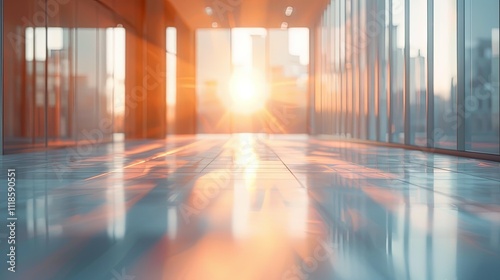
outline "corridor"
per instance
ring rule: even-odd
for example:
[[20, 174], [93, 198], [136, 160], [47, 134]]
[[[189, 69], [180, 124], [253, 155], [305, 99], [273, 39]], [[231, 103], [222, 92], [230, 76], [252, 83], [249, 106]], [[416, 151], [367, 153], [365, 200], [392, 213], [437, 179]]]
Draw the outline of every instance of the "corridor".
[[[373, 279], [494, 279], [500, 272], [500, 163], [486, 161], [298, 135], [235, 134], [229, 135], [177, 136], [162, 140], [142, 140], [87, 146], [84, 158], [73, 148], [4, 156], [0, 158], [2, 169], [15, 168], [17, 179], [17, 272], [4, 279], [45, 279], [184, 280]], [[6, 204], [2, 204], [2, 214], [7, 212]]]
[[0, 280], [500, 280], [500, 0], [0, 0]]

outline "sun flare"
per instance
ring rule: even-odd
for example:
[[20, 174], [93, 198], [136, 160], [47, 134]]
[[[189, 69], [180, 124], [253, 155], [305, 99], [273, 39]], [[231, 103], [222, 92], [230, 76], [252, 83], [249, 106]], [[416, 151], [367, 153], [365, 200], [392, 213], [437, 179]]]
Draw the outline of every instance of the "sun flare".
[[265, 85], [264, 80], [254, 73], [239, 71], [233, 74], [230, 80], [230, 102], [228, 103], [229, 109], [235, 113], [246, 114], [250, 114], [258, 111], [264, 108], [267, 100], [267, 91]]

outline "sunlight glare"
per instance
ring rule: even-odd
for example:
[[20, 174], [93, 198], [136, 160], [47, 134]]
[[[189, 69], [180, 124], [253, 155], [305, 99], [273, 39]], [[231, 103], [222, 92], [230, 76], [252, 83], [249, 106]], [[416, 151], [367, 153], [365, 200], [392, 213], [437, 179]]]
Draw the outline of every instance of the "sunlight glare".
[[230, 82], [230, 100], [229, 107], [234, 113], [248, 114], [253, 113], [265, 107], [267, 99], [267, 94], [264, 82], [256, 73], [250, 73], [241, 71], [237, 71], [232, 76]]

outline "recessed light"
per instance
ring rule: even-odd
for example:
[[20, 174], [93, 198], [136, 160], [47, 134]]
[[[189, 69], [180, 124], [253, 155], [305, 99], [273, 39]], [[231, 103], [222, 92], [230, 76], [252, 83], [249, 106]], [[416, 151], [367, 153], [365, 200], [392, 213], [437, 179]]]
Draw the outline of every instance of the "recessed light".
[[286, 22], [282, 22], [281, 27], [281, 29], [287, 29], [288, 27], [288, 23]]
[[287, 7], [286, 7], [285, 11], [285, 15], [287, 16], [291, 16], [293, 12], [293, 7], [289, 6]]
[[216, 22], [212, 22], [212, 26], [213, 28], [217, 28], [218, 27], [218, 23]]
[[213, 11], [211, 7], [207, 6], [205, 9], [205, 13], [209, 16], [211, 16], [213, 13]]

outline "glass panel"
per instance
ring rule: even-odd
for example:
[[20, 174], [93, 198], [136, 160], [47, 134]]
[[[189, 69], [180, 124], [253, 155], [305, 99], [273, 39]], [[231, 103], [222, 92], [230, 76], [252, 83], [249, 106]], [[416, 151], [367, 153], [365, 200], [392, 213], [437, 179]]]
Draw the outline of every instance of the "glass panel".
[[167, 27], [166, 32], [166, 46], [167, 50], [166, 59], [167, 76], [166, 74], [167, 106], [167, 126], [169, 135], [175, 133], [176, 102], [177, 92], [177, 30], [175, 27]]
[[[269, 94], [266, 82], [267, 72], [267, 61], [266, 41], [268, 35], [266, 29], [260, 28], [233, 28], [231, 31], [232, 40], [231, 44], [232, 64], [231, 74], [229, 84], [229, 95], [223, 99], [230, 102], [226, 104], [232, 119], [231, 131], [236, 133], [247, 132], [256, 132], [285, 133], [283, 125], [279, 120], [267, 116], [264, 110], [267, 101], [269, 107], [267, 110], [273, 114], [275, 104], [272, 101], [274, 96], [268, 101]], [[281, 53], [286, 53], [287, 46], [285, 41], [280, 47]], [[279, 73], [270, 72], [276, 77]], [[268, 120], [270, 125], [265, 127]], [[271, 89], [273, 95], [275, 91]], [[285, 92], [277, 90], [281, 93]]]
[[48, 57], [47, 61], [48, 65], [48, 74], [47, 78], [48, 88], [48, 133], [49, 145], [74, 144], [74, 140], [71, 136], [72, 131], [71, 116], [73, 107], [71, 102], [70, 85], [70, 57], [69, 44], [71, 39], [69, 29], [60, 27], [48, 27]]
[[412, 0], [410, 3], [410, 65], [409, 69], [410, 97], [410, 143], [420, 146], [425, 146], [427, 142], [426, 130], [427, 122], [426, 106], [427, 86], [427, 27], [427, 0]]
[[360, 22], [359, 43], [362, 48], [359, 53], [360, 90], [360, 139], [367, 139], [368, 135], [368, 95], [368, 81], [367, 56], [368, 36], [366, 36], [367, 28], [367, 0], [360, 0], [360, 5], [359, 9], [360, 17]]
[[359, 53], [362, 49], [362, 48], [359, 42], [359, 17], [358, 0], [352, 0], [352, 4], [351, 10], [352, 16], [352, 27], [351, 31], [352, 41], [351, 53], [352, 57], [353, 92], [353, 128], [352, 133], [353, 137], [358, 138], [360, 137], [359, 132], [360, 113], [359, 84], [360, 83], [359, 76]]
[[98, 100], [98, 81], [97, 73], [98, 67], [97, 30], [94, 26], [97, 21], [97, 7], [94, 2], [86, 1], [77, 1], [77, 7], [78, 11], [77, 16], [76, 45], [76, 75], [75, 79], [76, 87], [76, 106], [77, 115], [76, 119], [77, 129], [77, 141], [85, 143], [92, 143], [101, 141], [101, 135], [94, 129], [98, 128], [98, 117], [99, 113]]
[[328, 134], [328, 128], [330, 123], [331, 115], [327, 100], [328, 90], [326, 86], [326, 82], [328, 74], [326, 71], [326, 68], [328, 56], [328, 51], [326, 47], [327, 37], [327, 20], [329, 16], [329, 12], [328, 9], [321, 19], [321, 34], [320, 38], [321, 50], [321, 72], [320, 81], [322, 90], [321, 95], [321, 113], [322, 111], [321, 118], [321, 134]]
[[[197, 29], [197, 81], [199, 133], [259, 132], [272, 133], [307, 133], [307, 112], [309, 53], [309, 29], [305, 28], [271, 29], [255, 28], [233, 28], [230, 33], [228, 29]], [[321, 110], [327, 109], [325, 96], [319, 96], [322, 100]], [[322, 79], [320, 87], [324, 89], [326, 79]], [[216, 69], [211, 66], [218, 65]]]
[[466, 61], [465, 66], [466, 72], [465, 89], [466, 87], [465, 96], [466, 149], [470, 151], [498, 154], [500, 141], [499, 130], [499, 40], [499, 0], [466, 0]]
[[5, 115], [5, 151], [15, 151], [19, 149], [45, 147], [46, 143], [46, 68], [47, 34], [45, 13], [40, 6], [28, 1], [21, 1], [13, 3], [9, 2], [3, 7], [8, 11], [5, 15], [6, 29], [4, 63], [5, 83], [4, 87], [5, 97], [4, 101]]
[[74, 64], [73, 55], [74, 33], [74, 17], [75, 9], [74, 2], [70, 1], [64, 5], [59, 5], [60, 12], [48, 18], [48, 56], [47, 60], [48, 66], [47, 84], [48, 94], [48, 106], [47, 110], [48, 122], [48, 140], [50, 146], [69, 145], [75, 144], [74, 125], [74, 99], [73, 74], [72, 67]]
[[322, 62], [323, 68], [324, 92], [323, 90], [324, 98], [325, 109], [324, 132], [326, 134], [330, 134], [334, 133], [335, 105], [333, 89], [332, 82], [332, 73], [331, 64], [332, 54], [331, 49], [333, 45], [332, 42], [332, 26], [333, 20], [332, 7], [333, 6], [329, 5], [324, 15], [323, 26], [323, 36], [324, 58]]
[[[265, 105], [265, 101], [267, 98], [267, 92], [264, 87], [266, 76], [266, 39], [267, 33], [265, 29], [257, 28], [233, 28], [231, 31], [231, 52], [232, 56], [231, 60], [232, 66], [229, 84], [229, 95], [223, 99], [230, 102], [225, 104], [229, 111], [232, 120], [231, 127], [231, 132], [250, 132], [263, 131], [263, 116], [260, 111]], [[278, 123], [276, 133], [278, 133], [280, 127]]]
[[[47, 146], [73, 145], [76, 140], [95, 142], [110, 140], [112, 130], [114, 87], [113, 79], [115, 66], [111, 65], [114, 59], [110, 54], [109, 48], [113, 48], [114, 42], [113, 34], [108, 28], [114, 28], [113, 16], [110, 11], [101, 7], [92, 1], [67, 1], [58, 7], [58, 14], [49, 9], [45, 11], [44, 1], [37, 2], [27, 1], [10, 1], [5, 3], [6, 13], [5, 21], [8, 32], [5, 48], [5, 89], [7, 93], [5, 97], [5, 114], [6, 118], [5, 133], [6, 150], [11, 151], [26, 148], [43, 148]], [[120, 69], [124, 69], [124, 53], [119, 58], [123, 65]], [[102, 126], [103, 121], [109, 126]]]
[[393, 25], [390, 30], [392, 37], [392, 46], [390, 46], [391, 62], [391, 119], [392, 128], [391, 126], [391, 141], [395, 143], [404, 143], [404, 105], [405, 83], [405, 64], [404, 60], [405, 38], [405, 0], [392, 0], [391, 14], [393, 21]]
[[340, 15], [339, 17], [340, 9], [340, 0], [334, 0], [331, 6], [331, 12], [329, 13], [333, 38], [333, 45], [332, 43], [333, 52], [331, 52], [331, 58], [327, 63], [329, 64], [331, 71], [330, 76], [332, 81], [332, 85], [328, 92], [331, 92], [332, 97], [333, 101], [332, 108], [333, 113], [332, 113], [331, 117], [335, 127], [334, 134], [337, 135], [341, 135], [342, 131], [342, 96], [340, 78], [340, 42]]
[[435, 129], [433, 134], [435, 147], [449, 149], [457, 149], [457, 48], [456, 0], [441, 0], [439, 1], [434, 1], [434, 22], [440, 22], [434, 25], [434, 113], [435, 119], [434, 123]]
[[338, 10], [337, 14], [340, 21], [338, 26], [339, 38], [339, 56], [340, 68], [339, 75], [340, 88], [339, 88], [341, 96], [341, 110], [340, 108], [341, 116], [341, 126], [340, 135], [343, 136], [347, 133], [347, 123], [348, 119], [347, 116], [347, 83], [345, 71], [346, 63], [346, 34], [345, 30], [346, 24], [345, 4], [346, 0], [337, 0], [338, 4]]
[[321, 44], [320, 40], [321, 32], [321, 26], [318, 25], [315, 30], [316, 35], [314, 39], [315, 39], [314, 43], [315, 51], [315, 69], [314, 73], [315, 73], [314, 79], [315, 85], [314, 91], [315, 101], [315, 114], [314, 121], [315, 119], [314, 127], [314, 131], [317, 135], [321, 133], [322, 114], [321, 107], [321, 94], [323, 89], [321, 87], [320, 78], [322, 73], [321, 70]]
[[[326, 119], [324, 118], [323, 97], [324, 90], [322, 81], [324, 73], [323, 68], [325, 58], [323, 54], [324, 51], [322, 43], [323, 31], [323, 26], [318, 26], [317, 37], [316, 43], [317, 43], [317, 66], [318, 74], [316, 77], [317, 84], [319, 89], [318, 94], [318, 118], [317, 116], [318, 122], [318, 133], [320, 134], [324, 133], [323, 126]], [[322, 17], [321, 22], [323, 22], [326, 15], [324, 14]]]
[[198, 29], [196, 33], [196, 70], [197, 112], [197, 133], [229, 133], [231, 119], [227, 112], [222, 99], [228, 95], [229, 87], [229, 79], [231, 72], [230, 43], [230, 31], [227, 29]]
[[306, 133], [307, 129], [306, 123], [307, 119], [308, 70], [309, 64], [309, 29], [305, 28], [291, 28], [287, 29], [269, 29], [269, 62], [270, 72], [269, 76], [270, 92], [266, 107], [267, 115], [265, 118], [265, 124], [269, 133]]
[[352, 38], [351, 34], [352, 26], [352, 19], [351, 15], [352, 7], [352, 0], [346, 0], [345, 5], [345, 64], [344, 73], [346, 86], [345, 86], [347, 98], [346, 103], [346, 131], [345, 133], [346, 137], [351, 137], [353, 134], [353, 102], [352, 71]]
[[378, 117], [379, 121], [378, 128], [379, 126], [379, 141], [386, 142], [388, 141], [388, 99], [387, 99], [389, 87], [388, 85], [389, 81], [389, 65], [388, 61], [389, 55], [389, 14], [387, 9], [389, 2], [388, 0], [378, 0], [378, 16], [382, 21], [380, 23], [380, 35], [378, 39], [378, 60], [379, 69], [378, 67], [379, 74], [378, 78], [379, 88], [379, 100], [378, 104], [379, 108], [379, 113]]
[[114, 41], [112, 36], [108, 33], [108, 29], [112, 28], [117, 25], [115, 24], [112, 13], [98, 5], [97, 38], [97, 71], [96, 75], [97, 89], [97, 94], [98, 118], [94, 128], [96, 132], [99, 131], [99, 137], [102, 137], [101, 142], [108, 142], [112, 140], [113, 132], [113, 119], [114, 103], [113, 99], [114, 87], [113, 79], [114, 71], [114, 55], [108, 55], [108, 48], [114, 48]]
[[107, 85], [113, 88], [113, 112], [114, 130], [113, 128], [114, 136], [113, 134], [114, 140], [119, 140], [124, 139], [125, 113], [125, 84], [126, 62], [126, 30], [122, 27], [117, 27], [113, 28], [107, 28], [107, 54], [108, 60], [107, 68], [108, 78]]
[[367, 15], [367, 23], [365, 36], [367, 36], [366, 40], [368, 41], [367, 49], [368, 69], [368, 86], [367, 90], [368, 98], [368, 140], [377, 140], [378, 110], [378, 85], [377, 52], [377, 43], [378, 37], [377, 30], [381, 26], [377, 26], [376, 11], [376, 1], [367, 1], [366, 7]]

